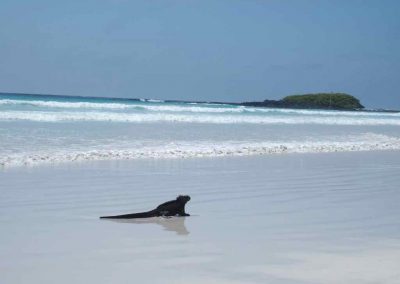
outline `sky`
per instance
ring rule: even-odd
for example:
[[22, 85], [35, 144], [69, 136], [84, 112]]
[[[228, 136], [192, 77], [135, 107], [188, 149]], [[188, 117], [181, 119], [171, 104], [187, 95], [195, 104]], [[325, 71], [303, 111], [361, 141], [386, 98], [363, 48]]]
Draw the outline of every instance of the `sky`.
[[73, 1], [41, 0], [30, 1], [0, 0], [0, 92], [15, 92], [67, 95], [217, 101], [237, 102], [270, 99], [279, 99], [287, 95], [320, 92], [345, 92], [355, 96], [367, 107], [400, 109], [400, 0], [338, 0], [334, 1], [316, 0], [175, 0], [87, 0]]

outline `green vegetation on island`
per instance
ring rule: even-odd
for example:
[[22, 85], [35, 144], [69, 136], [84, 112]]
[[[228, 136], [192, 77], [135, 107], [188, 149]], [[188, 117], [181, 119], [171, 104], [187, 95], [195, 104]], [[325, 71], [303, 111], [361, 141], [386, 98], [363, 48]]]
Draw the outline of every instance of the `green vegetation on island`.
[[317, 93], [313, 94], [309, 94], [297, 95], [288, 96], [280, 100], [266, 100], [262, 102], [245, 102], [241, 105], [252, 106], [270, 107], [281, 108], [294, 108], [317, 109], [324, 109], [347, 110], [352, 110], [363, 109], [364, 107], [358, 99], [348, 94], [342, 93]]

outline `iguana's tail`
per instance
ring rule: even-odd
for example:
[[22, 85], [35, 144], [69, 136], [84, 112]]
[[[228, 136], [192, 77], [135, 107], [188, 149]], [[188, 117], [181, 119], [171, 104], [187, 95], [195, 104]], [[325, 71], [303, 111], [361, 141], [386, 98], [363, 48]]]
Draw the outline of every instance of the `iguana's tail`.
[[127, 219], [142, 218], [146, 218], [159, 216], [158, 215], [156, 210], [150, 210], [152, 211], [145, 212], [128, 214], [111, 216], [103, 216], [99, 218], [101, 219]]

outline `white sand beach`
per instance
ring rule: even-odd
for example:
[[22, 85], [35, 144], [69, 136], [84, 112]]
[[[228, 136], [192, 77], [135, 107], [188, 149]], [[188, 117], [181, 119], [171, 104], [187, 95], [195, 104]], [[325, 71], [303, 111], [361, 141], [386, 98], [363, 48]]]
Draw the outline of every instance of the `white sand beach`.
[[[268, 156], [160, 160], [106, 161], [41, 165], [37, 167], [4, 168], [0, 172], [0, 282], [4, 284], [27, 283], [97, 283], [319, 283], [400, 283], [399, 263], [400, 259], [400, 151], [371, 151], [370, 152], [272, 155]], [[174, 198], [179, 194], [189, 194], [192, 198], [186, 209], [192, 216], [184, 218], [155, 218], [133, 221], [121, 221], [99, 220], [99, 216], [143, 211], [151, 209], [163, 202]]]

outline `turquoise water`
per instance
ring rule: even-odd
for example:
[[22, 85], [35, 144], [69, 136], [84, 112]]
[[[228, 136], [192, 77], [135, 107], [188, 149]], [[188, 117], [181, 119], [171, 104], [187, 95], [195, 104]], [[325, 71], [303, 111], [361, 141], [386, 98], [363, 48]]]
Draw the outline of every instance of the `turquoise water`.
[[400, 114], [383, 112], [362, 112], [258, 108], [224, 104], [179, 102], [167, 102], [155, 100], [57, 96], [9, 94], [0, 94], [0, 164], [4, 167], [36, 164], [93, 160], [153, 158], [175, 158], [260, 155], [290, 153], [387, 150], [400, 150]]

